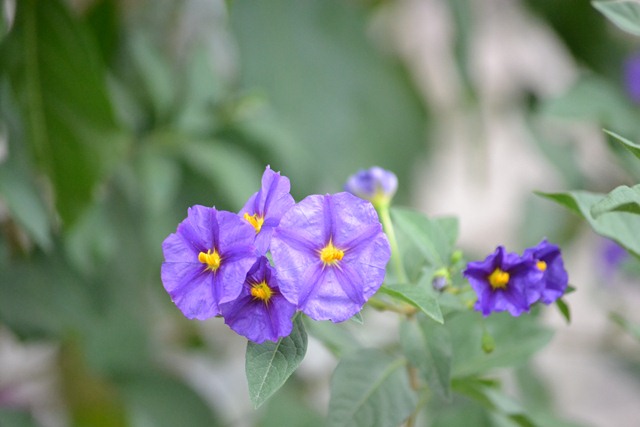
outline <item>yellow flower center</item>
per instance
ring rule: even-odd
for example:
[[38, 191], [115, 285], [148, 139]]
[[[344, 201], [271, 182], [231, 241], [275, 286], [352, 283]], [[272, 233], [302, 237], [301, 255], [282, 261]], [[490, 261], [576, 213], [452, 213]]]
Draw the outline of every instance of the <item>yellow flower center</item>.
[[325, 247], [320, 250], [320, 257], [325, 265], [333, 265], [337, 263], [342, 259], [344, 255], [344, 251], [335, 247], [330, 240], [329, 242]]
[[497, 268], [489, 275], [488, 280], [491, 286], [494, 290], [499, 288], [502, 289], [506, 288], [510, 278], [509, 273], [504, 271], [499, 268]]
[[544, 261], [540, 260], [538, 261], [537, 261], [536, 265], [539, 270], [543, 272], [546, 271], [547, 267], [547, 263]]
[[256, 234], [259, 233], [264, 222], [264, 217], [261, 216], [257, 214], [250, 215], [247, 213], [244, 214], [244, 219], [250, 223], [255, 229], [256, 230]]
[[267, 303], [268, 303], [273, 294], [273, 290], [269, 287], [265, 281], [255, 284], [253, 284], [251, 290], [250, 289], [251, 294], [254, 298], [259, 299]]
[[217, 251], [214, 248], [213, 251], [209, 249], [206, 253], [201, 251], [198, 256], [198, 261], [202, 263], [207, 265], [206, 270], [210, 270], [215, 272], [220, 266], [221, 262], [221, 258]]

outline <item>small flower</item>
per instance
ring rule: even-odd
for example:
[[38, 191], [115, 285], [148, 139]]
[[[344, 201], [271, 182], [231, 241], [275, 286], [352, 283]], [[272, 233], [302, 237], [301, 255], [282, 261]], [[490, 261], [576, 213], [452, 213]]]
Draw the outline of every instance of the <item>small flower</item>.
[[487, 317], [491, 312], [509, 311], [513, 316], [518, 316], [523, 312], [529, 310], [531, 304], [539, 299], [541, 292], [543, 272], [536, 266], [536, 262], [530, 257], [522, 257], [514, 253], [507, 253], [503, 247], [499, 246], [494, 253], [489, 255], [484, 261], [469, 262], [463, 273], [478, 296], [477, 301], [474, 308]]
[[190, 208], [186, 219], [179, 224], [177, 232], [169, 235], [162, 244], [165, 261], [162, 265], [161, 276], [163, 284], [173, 301], [186, 317], [203, 320], [220, 314], [219, 304], [235, 299], [240, 293], [247, 273], [256, 260], [254, 249], [255, 230], [235, 214], [198, 205]]
[[261, 257], [248, 272], [241, 292], [238, 298], [230, 302], [221, 304], [220, 308], [226, 324], [237, 333], [259, 344], [267, 340], [276, 341], [281, 337], [288, 336], [291, 332], [293, 327], [292, 318], [296, 311], [295, 306], [286, 300], [280, 293], [276, 273], [269, 264], [267, 257]]
[[375, 210], [370, 203], [343, 191], [334, 195], [316, 195], [308, 196], [285, 214], [274, 234], [271, 244], [271, 252], [278, 275], [280, 290], [287, 299], [314, 320], [330, 320], [337, 322], [346, 320], [359, 312], [364, 304], [379, 288], [385, 276], [385, 268], [390, 256], [390, 247]]
[[344, 187], [345, 191], [372, 202], [375, 207], [389, 204], [397, 189], [398, 183], [396, 175], [394, 173], [376, 166], [366, 170], [361, 170], [355, 174], [349, 177]]
[[563, 295], [568, 285], [568, 275], [564, 267], [563, 261], [559, 247], [553, 244], [549, 243], [544, 238], [537, 246], [525, 250], [523, 256], [533, 258], [538, 269], [543, 272], [542, 281], [543, 284], [540, 299], [544, 304], [550, 304]]
[[279, 172], [274, 172], [267, 165], [262, 177], [261, 189], [251, 196], [239, 213], [239, 215], [252, 225], [255, 230], [255, 241], [256, 251], [258, 255], [264, 255], [269, 249], [270, 242], [273, 231], [280, 221], [282, 215], [294, 206], [295, 202], [293, 198], [290, 194], [290, 182], [287, 177], [281, 176]]
[[626, 261], [629, 257], [627, 250], [614, 241], [609, 239], [603, 239], [603, 242], [600, 246], [599, 253], [600, 259], [598, 260], [601, 265], [601, 278], [607, 281], [611, 281], [621, 269]]
[[637, 53], [627, 59], [624, 64], [624, 80], [626, 92], [631, 100], [636, 103], [640, 104], [640, 53]]

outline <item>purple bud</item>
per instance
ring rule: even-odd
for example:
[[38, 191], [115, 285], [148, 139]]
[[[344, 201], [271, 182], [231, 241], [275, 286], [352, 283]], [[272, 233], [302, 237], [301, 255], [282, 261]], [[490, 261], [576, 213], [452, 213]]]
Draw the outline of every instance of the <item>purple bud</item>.
[[383, 203], [388, 204], [395, 194], [398, 183], [396, 175], [394, 173], [379, 167], [375, 166], [367, 170], [361, 170], [349, 177], [344, 187], [345, 191], [353, 194], [363, 199], [371, 201], [376, 206]]

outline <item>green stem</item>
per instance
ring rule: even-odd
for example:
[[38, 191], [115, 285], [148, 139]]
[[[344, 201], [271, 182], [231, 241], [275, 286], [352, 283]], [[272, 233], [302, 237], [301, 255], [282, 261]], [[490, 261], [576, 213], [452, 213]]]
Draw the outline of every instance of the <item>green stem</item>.
[[377, 210], [384, 230], [388, 238], [391, 249], [391, 256], [398, 281], [401, 283], [408, 283], [408, 278], [403, 265], [398, 246], [393, 225], [391, 220], [389, 206], [387, 205], [378, 205]]
[[376, 297], [372, 297], [367, 301], [368, 305], [377, 310], [382, 311], [389, 311], [393, 312], [407, 316], [411, 316], [415, 314], [417, 310], [413, 306], [408, 304], [404, 304], [401, 306], [392, 304], [382, 300]]

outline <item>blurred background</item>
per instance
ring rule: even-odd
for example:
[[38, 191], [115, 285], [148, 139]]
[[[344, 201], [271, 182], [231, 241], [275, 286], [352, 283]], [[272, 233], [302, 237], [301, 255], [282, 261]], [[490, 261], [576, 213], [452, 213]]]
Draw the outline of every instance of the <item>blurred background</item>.
[[[395, 203], [416, 208], [429, 215], [453, 215], [460, 218], [460, 244], [469, 259], [480, 259], [501, 243], [518, 252], [546, 237], [561, 246], [575, 292], [567, 299], [574, 313], [570, 326], [551, 307], [544, 320], [557, 331], [552, 343], [526, 367], [544, 400], [565, 417], [585, 426], [636, 426], [640, 393], [640, 343], [628, 333], [633, 322], [640, 322], [638, 268], [622, 250], [594, 234], [577, 216], [535, 195], [533, 191], [589, 190], [603, 192], [640, 181], [638, 162], [602, 134], [603, 127], [636, 141], [640, 136], [640, 42], [611, 24], [585, 0], [517, 0], [272, 0], [266, 3], [234, 0], [0, 0], [0, 426], [318, 426], [326, 413], [327, 385], [336, 359], [312, 338], [305, 362], [285, 387], [257, 412], [250, 407], [244, 373], [245, 339], [234, 334], [218, 319], [188, 322], [171, 302], [160, 281], [161, 244], [195, 203], [236, 212], [257, 189], [266, 164], [291, 179], [292, 195], [299, 201], [308, 194], [340, 191], [348, 175], [376, 164], [397, 173], [401, 187]], [[367, 339], [386, 318], [374, 316], [357, 332]]]

